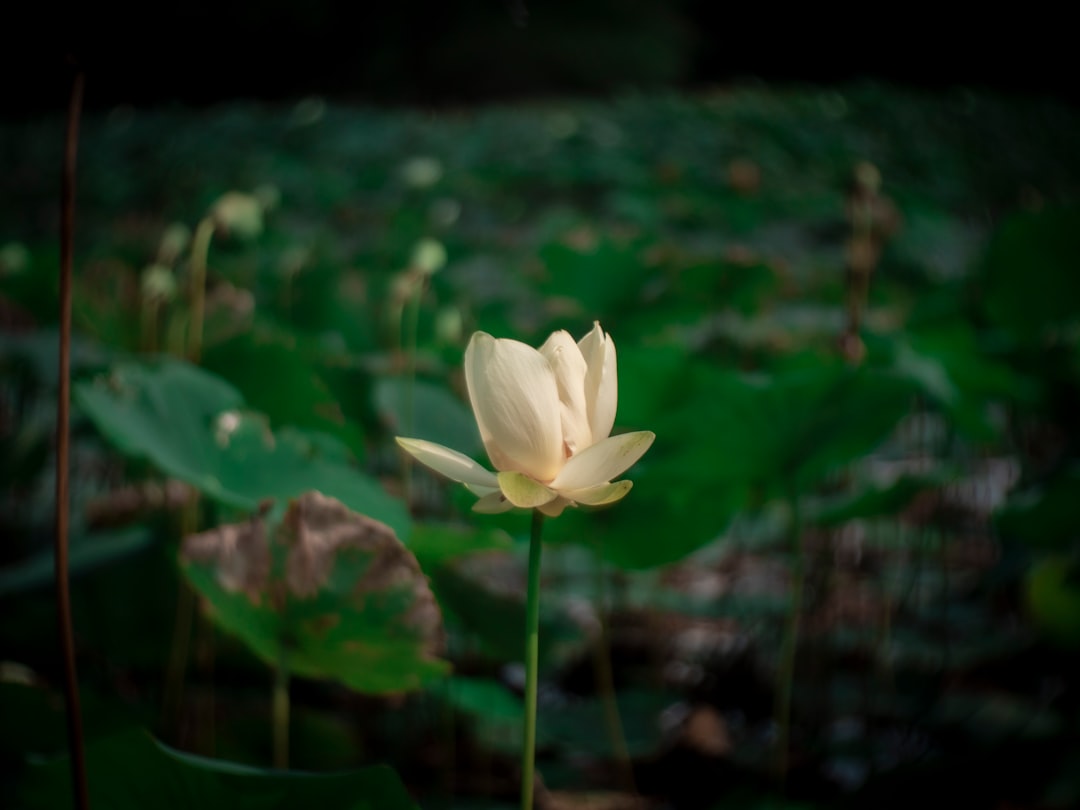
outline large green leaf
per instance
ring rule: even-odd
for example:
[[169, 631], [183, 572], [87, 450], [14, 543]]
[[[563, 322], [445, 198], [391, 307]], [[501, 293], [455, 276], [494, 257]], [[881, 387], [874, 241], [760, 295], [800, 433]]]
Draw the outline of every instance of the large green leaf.
[[374, 395], [376, 409], [382, 421], [393, 434], [431, 441], [472, 456], [481, 449], [480, 435], [473, 414], [458, 398], [445, 388], [423, 380], [410, 381], [404, 377], [382, 377], [376, 383]]
[[76, 402], [106, 438], [124, 454], [149, 460], [164, 474], [188, 482], [215, 501], [251, 512], [265, 499], [288, 499], [312, 488], [341, 501], [350, 508], [389, 524], [396, 532], [407, 536], [409, 518], [402, 504], [384, 491], [375, 480], [345, 463], [317, 452], [316, 444], [299, 431], [283, 430], [274, 435], [262, 417], [241, 411], [244, 399], [231, 385], [211, 374], [181, 362], [167, 361], [154, 366], [128, 365], [117, 367], [110, 376], [75, 386]]
[[[70, 543], [68, 563], [69, 575], [73, 578], [141, 551], [148, 547], [153, 539], [152, 533], [142, 525], [118, 530], [97, 532], [73, 538]], [[24, 592], [54, 585], [55, 553], [50, 547], [17, 564], [0, 568], [0, 597], [6, 597]]]
[[[91, 806], [116, 810], [155, 808], [178, 810], [270, 810], [274, 808], [318, 807], [327, 810], [409, 810], [416, 807], [395, 772], [387, 766], [375, 766], [353, 771], [323, 774], [271, 771], [195, 756], [169, 748], [140, 731], [129, 731], [90, 743], [86, 751]], [[22, 789], [22, 805], [29, 810], [71, 807], [70, 766], [66, 757], [29, 768]]]
[[983, 300], [987, 311], [996, 323], [1006, 327], [1025, 337], [1043, 337], [1053, 330], [1076, 323], [1077, 314], [1076, 303], [1080, 296], [1080, 207], [1070, 206], [1017, 213], [1004, 222], [988, 246], [984, 260], [985, 283]]
[[586, 546], [605, 560], [624, 569], [635, 570], [652, 568], [676, 562], [717, 538], [746, 501], [746, 487], [735, 483], [718, 484], [709, 477], [709, 470], [680, 462], [680, 456], [664, 445], [661, 434], [650, 453], [657, 453], [656, 460], [646, 456], [624, 476], [634, 482], [633, 488], [625, 498], [612, 506], [595, 510], [586, 508], [566, 510], [558, 519], [546, 521], [545, 540], [552, 543], [573, 543]]
[[239, 389], [248, 405], [268, 416], [273, 426], [291, 425], [327, 433], [343, 441], [356, 456], [361, 456], [363, 451], [363, 435], [353, 424], [346, 421], [339, 404], [293, 337], [273, 332], [245, 332], [222, 343], [207, 347], [201, 364], [210, 371], [228, 380]]
[[896, 377], [841, 366], [819, 365], [768, 375], [751, 376], [717, 370], [699, 363], [689, 384], [679, 386], [683, 395], [643, 420], [641, 427], [654, 430], [658, 436], [651, 451], [625, 475], [635, 486], [623, 501], [602, 511], [569, 510], [546, 526], [545, 538], [553, 542], [572, 542], [589, 546], [611, 563], [630, 569], [648, 568], [677, 561], [721, 535], [732, 516], [746, 506], [750, 495], [787, 494], [792, 486], [808, 489], [824, 475], [872, 450], [907, 412], [910, 386]]
[[581, 250], [559, 243], [551, 243], [540, 250], [540, 257], [547, 271], [546, 289], [552, 293], [575, 301], [586, 316], [606, 319], [638, 300], [647, 268], [640, 255], [641, 246], [623, 247], [608, 241], [602, 241], [597, 245]]
[[258, 517], [246, 523], [226, 526], [185, 539], [182, 566], [192, 585], [208, 600], [215, 621], [238, 637], [271, 666], [285, 665], [290, 671], [303, 676], [336, 680], [367, 693], [395, 693], [416, 689], [446, 673], [447, 665], [435, 657], [442, 640], [441, 613], [415, 558], [387, 526], [350, 511], [339, 502], [312, 491], [293, 501], [281, 519]]
[[[438, 695], [468, 719], [472, 733], [484, 748], [515, 755], [520, 755], [523, 738], [523, 701], [504, 685], [492, 679], [462, 677], [448, 678]], [[538, 745], [543, 746], [547, 739], [542, 728], [537, 728]]]
[[[518, 661], [523, 659], [525, 648], [525, 602], [523, 590], [513, 591], [491, 585], [458, 560], [436, 566], [430, 573], [432, 587], [447, 617], [448, 625], [453, 619], [467, 632], [473, 634], [490, 654], [503, 661]], [[541, 666], [554, 663], [571, 651], [578, 650], [584, 640], [584, 632], [557, 600], [549, 598], [541, 601], [539, 653]]]
[[952, 325], [945, 328], [886, 338], [868, 335], [867, 344], [872, 356], [898, 376], [908, 380], [928, 399], [948, 414], [959, 429], [972, 438], [983, 441], [994, 438], [998, 432], [988, 415], [991, 401], [1030, 402], [1035, 398], [1037, 390], [1033, 381], [990, 359], [981, 351], [974, 332], [962, 325]]
[[461, 526], [415, 523], [407, 545], [416, 556], [426, 571], [459, 557], [474, 553], [494, 551], [507, 551], [514, 545], [509, 535], [503, 530]]
[[704, 376], [696, 396], [687, 403], [680, 422], [669, 422], [670, 429], [678, 432], [682, 452], [674, 462], [704, 472], [715, 484], [752, 486], [769, 491], [783, 490], [793, 484], [808, 487], [824, 475], [874, 449], [909, 410], [911, 385], [898, 377], [866, 369], [852, 369], [839, 364], [818, 364], [772, 374], [748, 375], [710, 370]]

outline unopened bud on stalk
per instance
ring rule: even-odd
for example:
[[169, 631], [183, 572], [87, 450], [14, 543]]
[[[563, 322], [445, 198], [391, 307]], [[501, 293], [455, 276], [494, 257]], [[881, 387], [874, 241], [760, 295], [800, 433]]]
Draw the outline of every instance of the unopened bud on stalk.
[[882, 183], [882, 176], [880, 170], [873, 164], [867, 161], [860, 161], [856, 166], [854, 170], [854, 178], [856, 186], [859, 190], [872, 195], [879, 193]]
[[172, 223], [164, 230], [158, 250], [158, 263], [169, 266], [174, 265], [179, 256], [187, 247], [191, 238], [191, 230], [182, 223]]
[[435, 239], [426, 238], [419, 241], [414, 247], [410, 262], [411, 268], [418, 271], [424, 276], [431, 276], [445, 265], [447, 261], [447, 254], [443, 245]]
[[141, 294], [144, 301], [156, 303], [170, 301], [176, 296], [177, 285], [174, 275], [168, 267], [158, 263], [154, 263], [148, 266], [142, 271], [140, 283]]
[[443, 170], [441, 162], [436, 158], [428, 156], [417, 156], [409, 159], [402, 165], [401, 174], [405, 184], [415, 188], [427, 188], [433, 186], [442, 178]]
[[29, 250], [20, 242], [10, 242], [0, 247], [0, 276], [16, 275], [25, 271], [29, 265]]
[[442, 307], [436, 314], [435, 325], [435, 332], [438, 342], [449, 345], [458, 345], [463, 337], [464, 321], [460, 309], [456, 306]]
[[263, 226], [263, 208], [258, 198], [252, 194], [237, 192], [227, 192], [215, 202], [210, 211], [210, 216], [218, 227], [227, 234], [243, 239], [253, 239], [261, 233]]

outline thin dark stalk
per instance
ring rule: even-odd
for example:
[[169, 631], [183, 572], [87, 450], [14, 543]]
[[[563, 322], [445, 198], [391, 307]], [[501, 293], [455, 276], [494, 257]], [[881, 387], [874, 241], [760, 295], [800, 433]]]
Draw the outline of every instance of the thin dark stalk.
[[84, 79], [82, 72], [77, 72], [73, 81], [69, 106], [61, 185], [60, 260], [60, 335], [57, 413], [55, 576], [55, 584], [60, 638], [64, 667], [67, 728], [74, 806], [80, 810], [89, 808], [84, 747], [69, 584], [68, 551], [69, 516], [69, 470], [70, 362], [76, 162]]
[[599, 632], [593, 652], [593, 661], [596, 686], [602, 704], [607, 732], [625, 789], [632, 794], [637, 793], [632, 761], [626, 741], [617, 702], [611, 658], [611, 650], [607, 627], [606, 573], [603, 564], [603, 560], [598, 551], [595, 561], [595, 570], [597, 609]]
[[522, 777], [521, 810], [532, 810], [534, 797], [535, 739], [537, 715], [539, 640], [539, 609], [543, 514], [535, 508], [532, 515], [528, 577], [526, 621], [526, 676], [524, 733], [522, 759]]
[[272, 699], [273, 751], [273, 765], [275, 769], [288, 770], [289, 754], [289, 743], [290, 703], [289, 688], [290, 674], [288, 665], [287, 654], [283, 645], [275, 672], [275, 679]]
[[798, 490], [792, 483], [789, 488], [789, 502], [792, 513], [790, 537], [790, 552], [792, 556], [792, 590], [777, 676], [775, 715], [774, 719], [777, 730], [775, 769], [777, 780], [782, 789], [786, 781], [789, 765], [790, 728], [791, 708], [796, 656], [800, 630], [800, 623], [805, 577], [805, 566], [802, 542], [802, 526]]

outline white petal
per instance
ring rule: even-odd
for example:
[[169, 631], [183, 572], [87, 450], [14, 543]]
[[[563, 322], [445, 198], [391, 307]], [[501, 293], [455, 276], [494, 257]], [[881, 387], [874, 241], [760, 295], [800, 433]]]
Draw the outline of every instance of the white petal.
[[648, 450], [655, 438], [655, 434], [649, 431], [641, 431], [609, 437], [595, 444], [570, 459], [559, 474], [551, 483], [551, 487], [561, 493], [584, 489], [606, 483], [626, 470]]
[[508, 511], [513, 508], [513, 504], [503, 495], [501, 491], [497, 490], [486, 495], [475, 502], [472, 508], [476, 513], [491, 514], [496, 514]]
[[556, 492], [533, 479], [529, 476], [518, 472], [509, 471], [499, 473], [498, 478], [502, 494], [515, 506], [525, 508], [533, 508], [554, 501], [558, 496]]
[[628, 480], [620, 481], [572, 491], [562, 491], [562, 496], [576, 503], [594, 506], [598, 506], [613, 503], [623, 498], [632, 488], [632, 481]]
[[472, 459], [459, 452], [438, 444], [424, 440], [396, 437], [397, 443], [418, 461], [435, 471], [457, 482], [465, 484], [470, 487], [498, 489], [498, 482], [496, 476]]
[[479, 331], [471, 339], [465, 354], [465, 375], [471, 403], [485, 447], [496, 469], [522, 472], [538, 480], [551, 480], [561, 468], [564, 459], [558, 389], [554, 373], [546, 359], [535, 349], [517, 341], [494, 338]]
[[598, 441], [609, 436], [614, 423], [617, 407], [617, 367], [615, 346], [613, 340], [603, 332], [598, 322], [594, 322], [594, 327], [578, 344], [587, 365], [585, 380], [585, 393], [587, 405], [587, 411], [593, 442]]
[[568, 457], [592, 444], [593, 439], [588, 417], [585, 384], [587, 365], [579, 347], [566, 331], [557, 331], [550, 336], [540, 349], [540, 353], [547, 359], [555, 375], [561, 406], [560, 413], [565, 455]]
[[502, 492], [497, 487], [493, 488], [488, 486], [483, 486], [471, 484], [465, 484], [467, 489], [478, 497], [481, 498], [485, 497], [493, 493]]
[[567, 499], [560, 497], [552, 501], [536, 508], [547, 517], [556, 517], [560, 516], [564, 509], [571, 504]]

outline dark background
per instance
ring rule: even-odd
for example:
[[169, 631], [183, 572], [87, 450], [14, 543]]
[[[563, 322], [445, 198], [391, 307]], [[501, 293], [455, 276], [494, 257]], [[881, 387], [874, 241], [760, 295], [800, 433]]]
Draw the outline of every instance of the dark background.
[[65, 55], [73, 53], [88, 75], [87, 105], [92, 109], [127, 103], [140, 105], [207, 104], [238, 98], [277, 100], [316, 94], [342, 100], [395, 105], [450, 105], [557, 95], [591, 95], [672, 87], [689, 89], [755, 78], [767, 81], [832, 83], [869, 78], [930, 89], [964, 85], [1015, 93], [1042, 93], [1077, 100], [1067, 25], [1061, 18], [1034, 5], [1010, 6], [1010, 12], [960, 12], [942, 5], [921, 9], [905, 4], [876, 3], [839, 10], [756, 2], [738, 5], [700, 0], [472, 0], [363, 3], [356, 0], [206, 0], [159, 4], [111, 0], [94, 3], [19, 3], [3, 12], [2, 80], [5, 115], [50, 111], [63, 106], [69, 75]]

